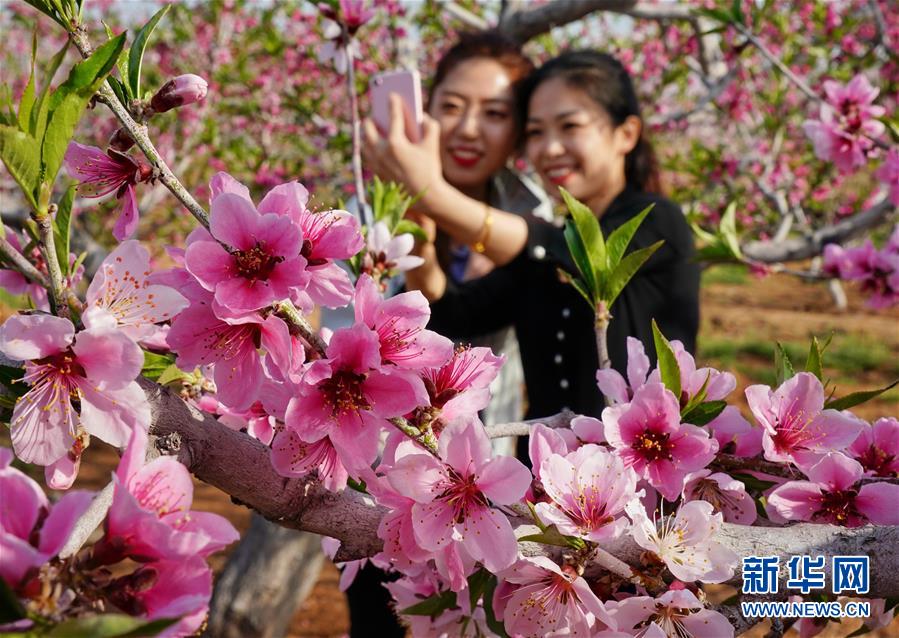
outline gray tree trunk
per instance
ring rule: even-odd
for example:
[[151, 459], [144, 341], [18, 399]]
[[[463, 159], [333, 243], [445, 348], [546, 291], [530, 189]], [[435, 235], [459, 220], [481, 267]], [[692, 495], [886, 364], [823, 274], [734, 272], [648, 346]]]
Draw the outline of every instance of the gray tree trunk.
[[316, 583], [323, 560], [319, 535], [285, 528], [271, 522], [255, 513], [248, 531], [227, 563], [216, 584], [211, 602], [207, 629], [203, 635], [212, 638], [280, 638], [284, 636], [296, 611]]

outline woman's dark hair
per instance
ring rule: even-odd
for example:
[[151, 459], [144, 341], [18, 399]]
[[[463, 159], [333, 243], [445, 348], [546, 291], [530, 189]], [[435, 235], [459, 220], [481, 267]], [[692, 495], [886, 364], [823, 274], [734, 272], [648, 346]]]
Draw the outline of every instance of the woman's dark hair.
[[472, 59], [483, 58], [494, 60], [506, 70], [514, 87], [528, 76], [534, 69], [534, 63], [523, 54], [519, 45], [506, 36], [494, 30], [479, 32], [462, 33], [456, 43], [443, 54], [437, 65], [428, 90], [428, 100], [430, 104], [436, 88], [443, 82], [452, 70], [462, 63]]
[[[518, 101], [520, 126], [524, 126], [530, 99], [540, 84], [555, 78], [562, 79], [568, 86], [582, 91], [602, 108], [609, 116], [614, 126], [622, 124], [628, 116], [641, 117], [639, 104], [630, 75], [621, 63], [611, 55], [595, 51], [586, 50], [566, 52], [548, 61], [522, 82], [519, 88]], [[652, 147], [642, 130], [640, 139], [625, 159], [625, 177], [629, 187], [642, 191], [661, 193], [662, 189], [657, 159]]]

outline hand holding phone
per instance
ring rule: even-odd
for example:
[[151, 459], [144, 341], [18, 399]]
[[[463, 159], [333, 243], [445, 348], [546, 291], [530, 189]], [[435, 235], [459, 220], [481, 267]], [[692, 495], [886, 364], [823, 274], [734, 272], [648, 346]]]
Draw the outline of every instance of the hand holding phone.
[[370, 79], [369, 90], [371, 105], [371, 117], [375, 124], [382, 134], [388, 134], [390, 127], [390, 94], [395, 93], [403, 100], [406, 135], [413, 142], [418, 142], [421, 137], [421, 129], [423, 118], [423, 112], [420, 77], [417, 70], [400, 70], [377, 74]]

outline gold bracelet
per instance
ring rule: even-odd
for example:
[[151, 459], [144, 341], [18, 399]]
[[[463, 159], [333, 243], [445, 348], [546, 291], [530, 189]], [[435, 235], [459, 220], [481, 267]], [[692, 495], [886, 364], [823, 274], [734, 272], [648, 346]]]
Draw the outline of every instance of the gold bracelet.
[[494, 219], [492, 210], [488, 204], [485, 204], [485, 215], [482, 228], [479, 234], [479, 238], [473, 243], [471, 247], [476, 252], [482, 254], [486, 251], [486, 245], [489, 240]]

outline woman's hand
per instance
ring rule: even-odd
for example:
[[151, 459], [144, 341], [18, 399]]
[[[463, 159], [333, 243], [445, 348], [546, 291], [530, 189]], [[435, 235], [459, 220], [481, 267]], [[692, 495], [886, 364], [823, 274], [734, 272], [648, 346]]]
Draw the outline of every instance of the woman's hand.
[[386, 137], [381, 136], [371, 118], [366, 118], [363, 124], [364, 142], [362, 152], [366, 166], [382, 179], [397, 182], [403, 185], [409, 194], [415, 196], [427, 191], [432, 192], [442, 187], [445, 183], [443, 178], [439, 152], [440, 128], [437, 122], [426, 114], [423, 119], [421, 141], [417, 142], [410, 141], [406, 131], [407, 124], [403, 102], [399, 96], [392, 94], [390, 98], [390, 129]]

